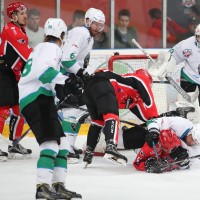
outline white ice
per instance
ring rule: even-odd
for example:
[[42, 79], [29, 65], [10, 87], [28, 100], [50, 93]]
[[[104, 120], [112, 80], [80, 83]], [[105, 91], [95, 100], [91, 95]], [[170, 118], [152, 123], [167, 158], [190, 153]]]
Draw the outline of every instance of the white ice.
[[[66, 187], [83, 195], [83, 200], [180, 200], [200, 200], [200, 159], [195, 159], [191, 164], [191, 169], [183, 171], [176, 171], [160, 174], [149, 174], [145, 172], [138, 172], [133, 168], [132, 163], [136, 155], [133, 151], [122, 151], [123, 154], [126, 155], [129, 161], [127, 166], [120, 166], [109, 162], [102, 157], [94, 157], [93, 162], [87, 169], [83, 169], [82, 157], [79, 164], [68, 164], [68, 176], [66, 180]], [[32, 159], [26, 160], [10, 160], [0, 163], [0, 200], [31, 200], [35, 199], [35, 189], [36, 169], [36, 165], [39, 152], [38, 146], [34, 138], [24, 138], [21, 143], [25, 147], [30, 147], [33, 151]], [[78, 136], [76, 147], [81, 147], [85, 141], [85, 136]], [[0, 146], [2, 150], [7, 150], [7, 145], [0, 139]]]

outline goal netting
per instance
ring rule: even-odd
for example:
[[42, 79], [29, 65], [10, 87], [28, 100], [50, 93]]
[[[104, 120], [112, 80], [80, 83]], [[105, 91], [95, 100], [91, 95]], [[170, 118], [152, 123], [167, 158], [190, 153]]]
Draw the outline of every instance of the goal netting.
[[[131, 72], [133, 72], [138, 69], [143, 68], [147, 69], [151, 65], [151, 61], [145, 56], [147, 55], [115, 55], [110, 57], [108, 61], [108, 69], [118, 74], [123, 74]], [[158, 109], [159, 114], [163, 113], [170, 110], [173, 110], [173, 103], [174, 105], [177, 98], [177, 92], [166, 80], [162, 82], [157, 81], [159, 80], [154, 80], [152, 87], [153, 92], [155, 101]], [[138, 122], [139, 119], [138, 119], [130, 112], [126, 110], [121, 110], [120, 113], [120, 117], [124, 119], [130, 120], [134, 120]], [[180, 66], [177, 66], [174, 73], [172, 77], [179, 85], [180, 83]], [[150, 55], [153, 59], [156, 59], [158, 55], [157, 54], [154, 54]]]

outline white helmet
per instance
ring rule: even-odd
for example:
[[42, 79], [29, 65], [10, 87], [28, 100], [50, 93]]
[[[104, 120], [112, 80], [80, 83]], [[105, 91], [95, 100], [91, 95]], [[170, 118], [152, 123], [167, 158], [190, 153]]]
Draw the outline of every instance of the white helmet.
[[61, 35], [63, 31], [64, 32], [66, 37], [67, 33], [67, 27], [65, 23], [62, 19], [56, 18], [49, 18], [46, 22], [44, 26], [44, 31], [46, 36], [53, 36], [60, 39], [62, 41], [65, 39], [61, 39]]
[[197, 36], [200, 36], [200, 24], [198, 25], [197, 26], [195, 30], [195, 33], [194, 33], [197, 45], [198, 48], [200, 48], [200, 40], [197, 39]]
[[[97, 22], [102, 25], [99, 30], [100, 33], [104, 28], [105, 19], [105, 15], [104, 14], [101, 10], [93, 8], [91, 8], [87, 10], [85, 16], [85, 23], [86, 27], [90, 27], [93, 22]], [[87, 20], [88, 18], [89, 20], [89, 21]]]
[[194, 125], [191, 131], [192, 137], [196, 144], [200, 145], [200, 123], [198, 123]]

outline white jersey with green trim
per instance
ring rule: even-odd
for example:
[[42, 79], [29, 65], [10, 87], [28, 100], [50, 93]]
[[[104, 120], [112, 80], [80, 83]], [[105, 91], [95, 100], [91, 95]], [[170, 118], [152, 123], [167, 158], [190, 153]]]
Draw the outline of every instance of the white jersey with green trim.
[[183, 70], [184, 73], [193, 81], [198, 84], [200, 84], [200, 50], [197, 46], [195, 38], [195, 36], [193, 36], [189, 38], [180, 42], [171, 49], [170, 51], [172, 55], [175, 59], [176, 60], [176, 64], [178, 64], [184, 61]]
[[85, 57], [86, 57], [92, 48], [94, 41], [92, 36], [91, 36], [89, 31], [88, 28], [84, 27], [76, 27], [74, 28], [68, 32], [68, 37], [63, 48], [63, 53], [62, 64], [63, 66], [66, 70], [67, 71], [71, 73], [75, 73], [76, 74], [79, 69], [84, 67], [83, 66]]
[[178, 117], [164, 117], [152, 119], [147, 122], [147, 130], [154, 129], [160, 130], [159, 131], [172, 129], [180, 139], [183, 139], [189, 132], [193, 127], [193, 123], [189, 120], [185, 118], [180, 117], [176, 116]]
[[68, 76], [64, 76], [60, 71], [60, 63], [62, 56], [62, 52], [60, 47], [53, 43], [45, 42], [37, 45], [33, 51], [30, 55], [22, 73], [22, 76], [18, 84], [19, 90], [20, 109], [22, 110], [24, 107], [33, 101], [41, 94], [49, 96], [55, 96], [55, 89], [54, 91], [55, 84], [64, 84]]

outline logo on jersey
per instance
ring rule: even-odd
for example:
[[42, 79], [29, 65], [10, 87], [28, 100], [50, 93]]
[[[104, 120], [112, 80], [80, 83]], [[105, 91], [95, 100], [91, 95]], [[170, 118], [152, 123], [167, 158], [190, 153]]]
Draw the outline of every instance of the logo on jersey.
[[16, 40], [21, 44], [25, 44], [27, 42], [23, 39], [18, 39], [20, 40]]
[[190, 55], [192, 55], [192, 49], [186, 49], [182, 51], [184, 57], [189, 58]]

